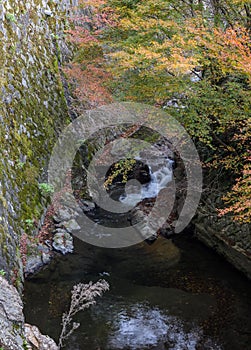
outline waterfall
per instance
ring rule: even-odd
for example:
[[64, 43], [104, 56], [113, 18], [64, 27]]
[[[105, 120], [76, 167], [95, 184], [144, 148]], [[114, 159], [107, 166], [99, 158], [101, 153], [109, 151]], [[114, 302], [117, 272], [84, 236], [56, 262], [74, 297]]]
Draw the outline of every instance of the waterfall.
[[126, 194], [121, 195], [119, 199], [121, 203], [130, 206], [134, 206], [138, 203], [147, 198], [155, 198], [162, 189], [166, 187], [166, 186], [172, 179], [173, 172], [172, 168], [173, 162], [171, 159], [165, 158], [157, 168], [154, 172], [151, 166], [149, 166], [150, 175], [151, 179], [149, 183], [139, 186], [134, 184], [126, 186]]

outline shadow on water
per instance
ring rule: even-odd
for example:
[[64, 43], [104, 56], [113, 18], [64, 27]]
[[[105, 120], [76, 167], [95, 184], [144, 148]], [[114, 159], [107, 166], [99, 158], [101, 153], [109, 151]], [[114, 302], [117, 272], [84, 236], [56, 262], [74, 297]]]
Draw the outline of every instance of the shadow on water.
[[75, 239], [75, 254], [59, 257], [47, 268], [25, 283], [25, 309], [26, 321], [40, 327], [41, 331], [57, 340], [60, 330], [61, 315], [68, 307], [71, 287], [78, 282], [95, 281], [103, 277], [110, 283], [111, 289], [90, 309], [78, 314], [76, 320], [81, 323], [80, 328], [71, 336], [66, 347], [70, 350], [97, 349], [103, 350], [122, 349], [126, 350], [137, 349], [162, 350], [166, 349], [181, 350], [185, 349], [194, 350], [207, 349], [246, 350], [251, 349], [250, 343], [251, 335], [250, 307], [251, 283], [220, 257], [197, 241], [191, 234], [182, 234], [171, 241], [160, 237], [153, 245], [143, 243], [123, 249], [105, 249], [92, 246]]

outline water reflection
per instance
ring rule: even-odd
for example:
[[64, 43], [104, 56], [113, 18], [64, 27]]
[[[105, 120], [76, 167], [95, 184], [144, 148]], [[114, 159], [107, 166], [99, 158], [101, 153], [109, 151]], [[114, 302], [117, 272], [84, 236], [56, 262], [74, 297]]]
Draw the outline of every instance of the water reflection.
[[[155, 349], [192, 350], [196, 350], [198, 345], [203, 337], [202, 330], [198, 327], [193, 327], [190, 331], [186, 330], [181, 320], [175, 317], [166, 315], [159, 308], [151, 308], [145, 305], [139, 304], [135, 304], [129, 309], [120, 311], [115, 317], [113, 321], [114, 333], [109, 337], [108, 348], [115, 349]], [[203, 340], [206, 349], [220, 350], [222, 348], [210, 339]]]
[[74, 321], [80, 322], [81, 326], [71, 337], [66, 345], [67, 350], [197, 350], [230, 350], [250, 349], [250, 297], [251, 287], [249, 282], [211, 251], [189, 237], [181, 236], [174, 244], [169, 240], [157, 240], [156, 244], [148, 245], [144, 243], [124, 249], [104, 249], [90, 246], [83, 242], [76, 241], [74, 254], [63, 257], [53, 263], [48, 269], [26, 282], [25, 289], [26, 304], [25, 308], [26, 322], [39, 326], [42, 332], [58, 340], [62, 313], [67, 310], [72, 284], [105, 278], [110, 284], [112, 289], [98, 300], [94, 307], [78, 314]]

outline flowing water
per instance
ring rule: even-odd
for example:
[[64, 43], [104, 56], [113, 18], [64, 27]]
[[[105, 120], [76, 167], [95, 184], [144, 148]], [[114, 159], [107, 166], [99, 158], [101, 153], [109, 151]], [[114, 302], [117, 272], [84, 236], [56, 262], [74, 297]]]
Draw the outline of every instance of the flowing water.
[[[144, 199], [149, 198], [153, 198], [157, 197], [160, 191], [166, 187], [168, 183], [172, 180], [172, 167], [173, 161], [167, 158], [164, 158], [162, 164], [158, 164], [158, 168], [154, 171], [152, 169], [149, 165], [149, 171], [151, 179], [149, 183], [139, 186], [133, 181], [130, 181], [128, 186], [126, 186], [126, 194], [120, 196], [120, 200], [122, 203], [131, 207], [142, 201]], [[143, 159], [138, 159], [141, 160]]]

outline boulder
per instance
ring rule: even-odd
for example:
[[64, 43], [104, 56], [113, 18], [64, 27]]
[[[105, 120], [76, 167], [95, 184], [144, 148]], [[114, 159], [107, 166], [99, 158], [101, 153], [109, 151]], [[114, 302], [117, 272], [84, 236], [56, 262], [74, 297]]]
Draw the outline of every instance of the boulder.
[[59, 350], [59, 348], [55, 342], [54, 340], [53, 340], [49, 337], [41, 334], [41, 333], [37, 327], [27, 324], [25, 324], [25, 336], [28, 343], [32, 347], [29, 349], [36, 350]]
[[73, 231], [77, 231], [81, 229], [81, 227], [80, 227], [75, 219], [72, 219], [66, 222], [62, 222], [62, 226], [64, 226], [69, 233], [72, 233]]
[[56, 222], [67, 221], [74, 217], [75, 217], [79, 214], [72, 209], [67, 207], [64, 207], [59, 209], [54, 217], [54, 219]]
[[22, 336], [24, 320], [23, 311], [23, 304], [19, 294], [15, 288], [11, 285], [10, 285], [6, 279], [0, 276], [0, 343], [3, 349], [19, 350], [23, 350], [23, 341]]
[[95, 203], [91, 202], [93, 201], [85, 200], [81, 200], [80, 203], [81, 201], [81, 206], [83, 210], [83, 211], [88, 212], [94, 209], [95, 209]]
[[65, 230], [61, 229], [58, 229], [54, 235], [53, 237], [53, 241], [52, 245], [55, 250], [63, 254], [64, 255], [68, 253], [72, 253], [74, 249], [73, 244], [73, 239], [71, 235]]
[[48, 264], [51, 261], [52, 257], [52, 253], [51, 248], [50, 248], [46, 245], [41, 243], [37, 246], [33, 244], [33, 246], [31, 243], [30, 248], [31, 252], [26, 258], [26, 263], [24, 267], [24, 276], [26, 277], [30, 275], [32, 275], [38, 272], [43, 266]]

